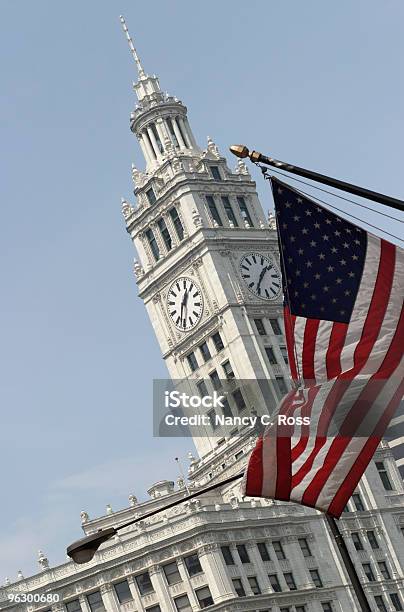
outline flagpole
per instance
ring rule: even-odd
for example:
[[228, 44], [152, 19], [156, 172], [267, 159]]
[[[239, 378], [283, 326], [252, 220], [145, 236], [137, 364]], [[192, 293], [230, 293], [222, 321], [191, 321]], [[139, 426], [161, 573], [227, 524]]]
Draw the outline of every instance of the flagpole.
[[353, 562], [351, 558], [347, 547], [339, 528], [337, 521], [332, 517], [327, 514], [325, 514], [326, 521], [330, 529], [339, 551], [348, 575], [350, 579], [355, 593], [361, 608], [361, 612], [372, 612], [372, 611]]
[[266, 156], [259, 152], [255, 151], [251, 151], [244, 145], [232, 145], [229, 150], [238, 157], [243, 158], [249, 157], [254, 163], [260, 163], [304, 177], [315, 181], [373, 201], [375, 201], [400, 211], [404, 211], [404, 201], [349, 183], [303, 168]]

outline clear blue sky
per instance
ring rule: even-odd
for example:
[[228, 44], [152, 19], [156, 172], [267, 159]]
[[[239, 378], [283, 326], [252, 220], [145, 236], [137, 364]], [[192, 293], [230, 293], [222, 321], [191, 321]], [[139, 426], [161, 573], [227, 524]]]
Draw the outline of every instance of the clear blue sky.
[[[116, 509], [125, 506], [130, 492], [144, 498], [147, 487], [158, 479], [177, 476], [173, 456], [186, 454], [190, 441], [151, 439], [151, 404], [152, 378], [166, 375], [154, 335], [136, 291], [132, 270], [134, 251], [121, 218], [120, 196], [131, 196], [130, 164], [142, 165], [137, 143], [129, 130], [129, 114], [136, 102], [130, 85], [136, 74], [118, 19], [123, 12], [147, 70], [159, 74], [162, 87], [188, 104], [190, 121], [200, 144], [211, 134], [223, 152], [232, 142], [242, 142], [283, 159], [397, 196], [403, 196], [403, 38], [404, 6], [401, 0], [341, 0], [336, 3], [313, 0], [285, 2], [225, 0], [150, 2], [92, 0], [63, 2], [16, 0], [2, 3], [1, 12], [1, 198], [1, 423], [0, 582], [22, 570], [25, 575], [36, 570], [36, 551], [41, 547], [54, 565], [64, 561], [65, 546], [81, 533], [79, 515], [84, 508], [92, 516], [102, 515], [108, 502]], [[270, 199], [258, 173], [259, 189], [265, 208]], [[394, 223], [384, 225], [399, 231]]]

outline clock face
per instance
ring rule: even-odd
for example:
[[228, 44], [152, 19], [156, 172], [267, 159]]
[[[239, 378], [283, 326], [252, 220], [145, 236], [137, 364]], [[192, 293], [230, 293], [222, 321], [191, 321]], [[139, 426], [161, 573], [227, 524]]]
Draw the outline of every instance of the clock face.
[[180, 277], [170, 287], [167, 298], [167, 306], [168, 312], [176, 327], [183, 331], [188, 331], [192, 329], [197, 325], [201, 318], [203, 313], [203, 299], [201, 291], [197, 284], [189, 278], [185, 277]]
[[281, 275], [277, 266], [271, 257], [256, 252], [252, 252], [244, 255], [241, 260], [240, 265], [240, 273], [249, 290], [257, 297], [267, 300], [274, 300], [281, 294]]

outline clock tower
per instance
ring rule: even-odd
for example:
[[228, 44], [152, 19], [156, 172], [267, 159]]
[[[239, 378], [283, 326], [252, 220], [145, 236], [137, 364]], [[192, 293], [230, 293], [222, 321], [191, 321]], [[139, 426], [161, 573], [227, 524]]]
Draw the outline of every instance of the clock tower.
[[[130, 129], [137, 139], [145, 159], [145, 170], [131, 166], [136, 206], [123, 199], [122, 208], [126, 226], [138, 254], [134, 269], [140, 297], [144, 302], [171, 378], [186, 385], [189, 393], [203, 396], [226, 388], [225, 408], [215, 408], [226, 416], [268, 412], [287, 390], [289, 377], [282, 319], [282, 301], [277, 240], [273, 216], [267, 218], [258, 199], [255, 184], [241, 159], [232, 171], [212, 140], [208, 137], [206, 149], [198, 146], [187, 117], [187, 109], [180, 99], [162, 92], [158, 78], [145, 72], [122, 17], [121, 19], [138, 72], [138, 81], [133, 85], [138, 100], [130, 118]], [[200, 458], [193, 462], [194, 477], [201, 481], [215, 476], [229, 453], [241, 456], [251, 441], [251, 430], [242, 427], [223, 430], [212, 421], [212, 426], [202, 425], [193, 438]], [[255, 383], [250, 388], [246, 381], [265, 381], [264, 389]]]

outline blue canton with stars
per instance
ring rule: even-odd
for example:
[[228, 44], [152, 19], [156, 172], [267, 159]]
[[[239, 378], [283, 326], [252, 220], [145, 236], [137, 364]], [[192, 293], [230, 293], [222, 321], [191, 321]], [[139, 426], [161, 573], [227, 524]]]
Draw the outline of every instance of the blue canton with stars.
[[276, 211], [279, 243], [282, 255], [281, 260], [285, 301], [288, 305], [292, 314], [308, 318], [349, 323], [362, 277], [367, 247], [367, 232], [333, 213], [272, 177], [272, 188]]

